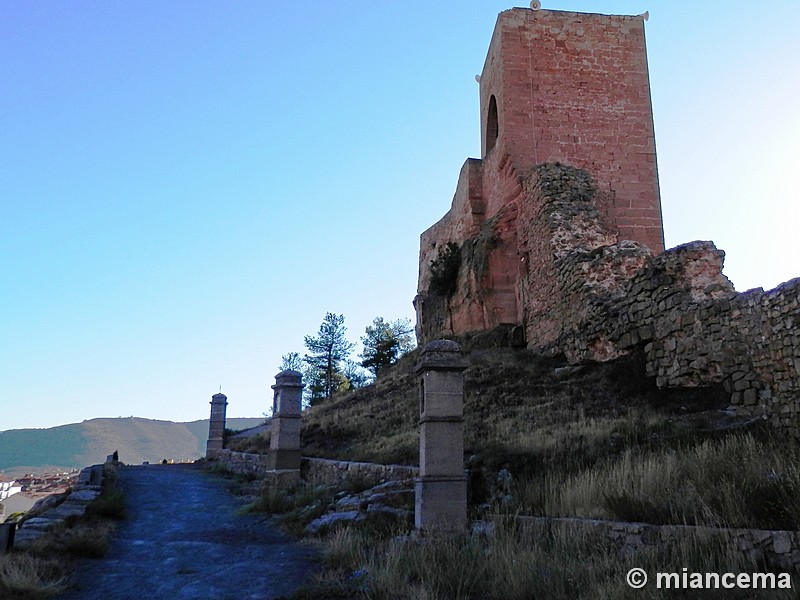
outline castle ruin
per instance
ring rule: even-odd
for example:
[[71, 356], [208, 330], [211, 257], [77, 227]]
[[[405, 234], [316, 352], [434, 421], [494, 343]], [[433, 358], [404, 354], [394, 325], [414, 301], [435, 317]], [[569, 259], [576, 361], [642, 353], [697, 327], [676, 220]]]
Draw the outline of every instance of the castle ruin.
[[774, 425], [800, 432], [800, 278], [767, 292], [757, 289], [739, 295], [722, 272], [724, 254], [710, 242], [693, 242], [665, 251], [661, 215], [643, 16], [616, 16], [514, 8], [499, 15], [480, 79], [481, 159], [468, 159], [462, 168], [449, 213], [421, 235], [418, 292], [415, 299], [418, 341], [495, 329], [513, 332], [509, 341], [548, 355], [563, 355], [572, 363], [609, 360], [637, 350], [645, 355], [647, 373], [661, 386], [724, 386], [739, 411], [769, 418]]

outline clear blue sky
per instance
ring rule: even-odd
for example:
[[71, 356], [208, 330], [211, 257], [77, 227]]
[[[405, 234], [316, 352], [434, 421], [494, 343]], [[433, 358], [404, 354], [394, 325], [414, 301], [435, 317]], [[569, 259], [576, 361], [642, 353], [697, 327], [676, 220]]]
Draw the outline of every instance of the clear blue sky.
[[[0, 4], [0, 377], [3, 393], [0, 429], [51, 426], [101, 416], [136, 416], [175, 420], [207, 419], [210, 396], [221, 387], [229, 398], [229, 416], [260, 416], [271, 405], [271, 389], [282, 353], [303, 350], [303, 335], [315, 333], [326, 311], [344, 314], [353, 342], [375, 316], [413, 318], [419, 234], [447, 212], [463, 160], [479, 156], [478, 91], [474, 76], [480, 73], [497, 13], [513, 5], [492, 0], [293, 2], [266, 1], [197, 2], [9, 1]], [[543, 8], [628, 14], [652, 13], [646, 27], [667, 245], [708, 238], [728, 252], [726, 272], [738, 289], [773, 286], [800, 274], [798, 187], [800, 68], [800, 2], [699, 2], [546, 0]]]

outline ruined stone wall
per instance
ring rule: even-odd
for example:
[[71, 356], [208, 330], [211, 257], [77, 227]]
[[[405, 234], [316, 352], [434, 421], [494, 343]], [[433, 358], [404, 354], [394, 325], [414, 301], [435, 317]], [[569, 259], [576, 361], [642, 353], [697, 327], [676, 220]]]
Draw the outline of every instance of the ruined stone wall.
[[[480, 80], [483, 159], [465, 162], [450, 211], [421, 236], [418, 293], [416, 299], [418, 341], [422, 344], [439, 337], [491, 330], [502, 325], [522, 326], [528, 347], [549, 354], [563, 354], [572, 362], [613, 359], [639, 348], [645, 355], [647, 372], [659, 386], [724, 386], [744, 413], [762, 414], [776, 425], [800, 431], [800, 360], [798, 280], [768, 292], [757, 290], [738, 295], [722, 272], [724, 253], [709, 242], [694, 242], [664, 251], [642, 18], [514, 9], [500, 13]], [[458, 247], [456, 269], [444, 291], [431, 283], [445, 249]]]
[[[800, 280], [793, 280], [769, 292], [757, 289], [739, 295], [722, 272], [725, 255], [710, 242], [691, 242], [655, 255], [641, 243], [621, 239], [605, 228], [605, 219], [597, 199], [598, 190], [587, 172], [558, 163], [539, 165], [520, 183], [521, 194], [512, 200], [514, 220], [488, 219], [478, 233], [462, 242], [457, 291], [473, 304], [491, 302], [491, 297], [479, 287], [491, 285], [498, 262], [491, 258], [496, 251], [507, 253], [511, 243], [517, 242], [516, 290], [521, 316], [515, 322], [523, 325], [528, 347], [546, 354], [564, 354], [571, 363], [610, 360], [640, 348], [645, 356], [647, 375], [654, 377], [658, 387], [699, 387], [721, 385], [730, 393], [731, 401], [742, 413], [767, 417], [775, 425], [800, 434]], [[486, 245], [488, 226], [501, 242]], [[422, 318], [425, 334], [432, 335], [433, 326]], [[482, 259], [476, 261], [476, 248], [484, 247]]]
[[[445, 217], [421, 235], [420, 260], [419, 292], [414, 301], [417, 313], [417, 336], [420, 341], [434, 339], [442, 334], [491, 329], [503, 323], [518, 323], [521, 319], [518, 284], [519, 275], [516, 221], [523, 191], [520, 179], [507, 156], [499, 165], [490, 160], [491, 176], [485, 177], [486, 170], [482, 161], [469, 159], [462, 169], [452, 207]], [[431, 266], [448, 243], [455, 243], [461, 250], [462, 262], [454, 292], [448, 295], [437, 293], [431, 288]], [[483, 200], [489, 196], [503, 199], [487, 219], [488, 208]], [[484, 186], [491, 188], [491, 194], [483, 195]]]
[[745, 413], [767, 416], [776, 425], [800, 433], [800, 279], [792, 280], [767, 293], [760, 289], [738, 294], [722, 272], [724, 254], [710, 242], [692, 242], [655, 255], [636, 242], [620, 241], [603, 230], [601, 214], [595, 205], [593, 185], [586, 172], [561, 165], [543, 165], [536, 168], [523, 185], [530, 198], [520, 220], [527, 229], [524, 237], [535, 249], [522, 257], [530, 264], [524, 283], [534, 289], [527, 291], [525, 327], [529, 347], [548, 354], [563, 354], [573, 363], [617, 358], [638, 346], [645, 352], [647, 374], [655, 378], [658, 387], [699, 387], [722, 384], [731, 395], [731, 403]]

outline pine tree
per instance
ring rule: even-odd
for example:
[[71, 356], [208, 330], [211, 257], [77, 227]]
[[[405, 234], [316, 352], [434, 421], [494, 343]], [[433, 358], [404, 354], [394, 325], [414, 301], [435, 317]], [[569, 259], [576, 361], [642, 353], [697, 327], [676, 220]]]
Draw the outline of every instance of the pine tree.
[[304, 365], [303, 360], [297, 352], [291, 352], [281, 357], [281, 364], [279, 368], [280, 372], [287, 370], [302, 371]]
[[[341, 375], [341, 362], [347, 359], [354, 346], [345, 337], [346, 328], [344, 324], [344, 316], [331, 313], [326, 313], [317, 336], [305, 336], [304, 343], [309, 352], [304, 359], [314, 373], [319, 374], [324, 380], [324, 399], [330, 399], [345, 379]], [[320, 399], [312, 392], [311, 403]]]
[[365, 349], [361, 353], [362, 366], [368, 369], [377, 377], [380, 371], [392, 364], [404, 354], [414, 348], [413, 328], [409, 319], [401, 319], [391, 322], [387, 322], [381, 317], [376, 317], [371, 326], [366, 327], [365, 334], [361, 339]]

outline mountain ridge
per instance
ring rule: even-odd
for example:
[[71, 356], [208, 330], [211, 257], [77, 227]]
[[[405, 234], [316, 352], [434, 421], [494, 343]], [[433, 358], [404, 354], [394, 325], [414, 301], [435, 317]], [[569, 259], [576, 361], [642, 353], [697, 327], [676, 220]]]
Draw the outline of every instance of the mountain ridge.
[[[121, 462], [136, 464], [146, 461], [158, 462], [164, 459], [179, 460], [194, 460], [204, 455], [209, 421], [174, 422], [138, 417], [118, 417], [114, 418], [96, 418], [49, 428], [31, 428], [0, 431], [0, 473], [7, 477], [33, 471], [52, 470], [68, 470], [102, 462], [108, 454], [118, 451]], [[253, 427], [263, 422], [264, 417], [250, 418], [229, 418], [226, 425], [232, 429], [243, 429]]]

